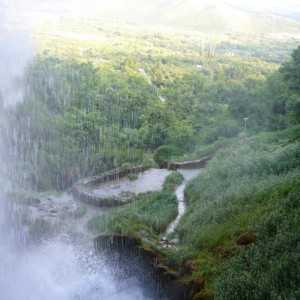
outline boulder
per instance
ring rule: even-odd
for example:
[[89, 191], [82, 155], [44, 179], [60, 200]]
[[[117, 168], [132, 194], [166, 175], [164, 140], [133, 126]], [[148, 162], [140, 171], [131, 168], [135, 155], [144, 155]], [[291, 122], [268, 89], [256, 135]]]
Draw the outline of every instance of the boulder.
[[180, 273], [182, 276], [185, 275], [191, 275], [197, 268], [197, 264], [196, 262], [191, 260], [186, 260], [188, 261], [183, 262], [181, 266]]
[[213, 298], [212, 294], [203, 290], [203, 291], [200, 292], [196, 294], [193, 298], [193, 300], [212, 300]]
[[251, 232], [247, 232], [243, 234], [239, 236], [239, 237], [236, 242], [237, 245], [244, 246], [254, 243], [257, 241], [257, 237], [255, 233]]

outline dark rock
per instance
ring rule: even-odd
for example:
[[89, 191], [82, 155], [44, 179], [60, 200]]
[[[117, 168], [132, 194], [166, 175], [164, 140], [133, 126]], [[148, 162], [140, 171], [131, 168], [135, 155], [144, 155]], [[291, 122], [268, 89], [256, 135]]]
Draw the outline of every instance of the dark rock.
[[[113, 255], [113, 253], [117, 253], [118, 259], [129, 259], [130, 262], [133, 259], [144, 262], [152, 273], [160, 282], [170, 300], [190, 300], [204, 288], [204, 278], [201, 277], [188, 280], [182, 280], [179, 273], [170, 269], [164, 265], [164, 256], [155, 250], [153, 249], [141, 246], [141, 239], [126, 235], [103, 235], [95, 238], [94, 241], [96, 250], [107, 251], [108, 255]], [[191, 272], [197, 268], [197, 262], [189, 260], [184, 263], [183, 267], [186, 271]], [[206, 300], [210, 298], [202, 298]]]
[[198, 293], [203, 290], [205, 282], [205, 279], [203, 277], [200, 277], [192, 279], [190, 281], [190, 295], [192, 296]]
[[219, 246], [215, 248], [213, 252], [215, 257], [221, 259], [226, 259], [232, 257], [234, 254], [234, 249], [231, 247]]
[[193, 298], [193, 300], [213, 300], [213, 298], [212, 294], [203, 290], [203, 291], [200, 292], [196, 294]]
[[179, 243], [180, 242], [178, 237], [175, 237], [169, 242], [175, 245], [178, 245]]
[[140, 247], [142, 248], [139, 248], [140, 255], [143, 256], [148, 259], [152, 261], [156, 258], [157, 258], [158, 255], [153, 249], [145, 247]]
[[26, 204], [30, 205], [35, 206], [39, 205], [41, 202], [41, 200], [37, 198], [31, 197], [26, 197], [25, 200], [26, 200]]
[[190, 299], [189, 294], [189, 287], [187, 282], [180, 280], [175, 280], [167, 283], [165, 287], [167, 295], [168, 295], [170, 300], [188, 300]]
[[243, 234], [237, 239], [236, 244], [238, 245], [245, 246], [256, 242], [257, 238], [256, 234], [255, 234], [252, 232], [247, 232]]
[[184, 262], [183, 262], [181, 266], [180, 273], [182, 275], [191, 275], [197, 268], [197, 263], [195, 261], [189, 260]]
[[203, 289], [204, 285], [204, 279], [201, 277], [197, 278], [196, 278], [189, 280], [175, 280], [171, 281], [166, 284], [166, 290], [170, 300], [188, 300], [193, 299], [193, 297]]
[[178, 272], [172, 271], [167, 271], [162, 274], [162, 281], [165, 283], [169, 283], [167, 282], [179, 280], [180, 277]]
[[141, 244], [141, 240], [137, 238], [131, 236], [125, 235], [100, 235], [94, 239], [95, 248], [99, 250], [99, 249], [103, 249], [121, 252], [126, 251], [124, 252], [131, 251], [138, 251], [137, 247]]
[[169, 169], [169, 163], [167, 161], [160, 159], [159, 158], [156, 162], [158, 163], [160, 169]]
[[155, 273], [159, 276], [161, 275], [162, 278], [164, 276], [162, 275], [168, 271], [168, 268], [166, 266], [162, 265], [156, 265], [154, 266], [155, 268]]
[[161, 240], [163, 242], [167, 242], [168, 240], [168, 238], [166, 237], [162, 237]]

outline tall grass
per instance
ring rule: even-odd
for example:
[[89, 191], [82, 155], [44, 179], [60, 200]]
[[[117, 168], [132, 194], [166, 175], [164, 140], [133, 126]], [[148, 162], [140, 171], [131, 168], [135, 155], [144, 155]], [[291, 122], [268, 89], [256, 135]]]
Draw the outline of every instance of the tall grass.
[[[169, 263], [178, 268], [182, 261], [189, 259], [195, 260], [197, 267], [192, 276], [202, 275], [206, 277], [207, 289], [213, 290], [216, 299], [299, 299], [299, 285], [300, 257], [299, 253], [300, 247], [300, 153], [299, 133], [300, 129], [298, 126], [287, 131], [276, 133], [264, 133], [251, 138], [237, 140], [234, 144], [223, 149], [218, 152], [201, 175], [188, 184], [186, 191], [186, 196], [190, 204], [189, 209], [177, 228], [182, 244], [178, 252], [168, 254]], [[246, 247], [240, 247], [235, 243], [239, 235], [248, 231], [253, 231], [257, 236], [257, 243]]]
[[156, 240], [160, 233], [164, 232], [170, 222], [175, 219], [178, 213], [178, 205], [176, 196], [174, 193], [176, 186], [180, 184], [184, 179], [181, 173], [176, 172], [172, 172], [165, 180], [162, 191], [158, 192], [151, 192], [138, 195], [135, 201], [126, 207], [117, 211], [110, 212], [104, 216], [95, 217], [88, 222], [88, 227], [93, 234], [108, 233], [113, 234], [118, 233], [144, 236], [146, 235]]

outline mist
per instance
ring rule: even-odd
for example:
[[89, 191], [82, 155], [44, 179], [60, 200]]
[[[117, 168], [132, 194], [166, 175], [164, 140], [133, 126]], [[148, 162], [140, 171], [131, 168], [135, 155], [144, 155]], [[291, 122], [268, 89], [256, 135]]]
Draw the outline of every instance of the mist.
[[[86, 17], [90, 16], [117, 21], [120, 20], [137, 20], [142, 23], [145, 16], [145, 11], [151, 15], [153, 23], [161, 18], [160, 14], [165, 14], [162, 12], [166, 9], [171, 11], [179, 7], [187, 9], [200, 9], [214, 5], [233, 5], [240, 8], [251, 11], [279, 14], [283, 15], [291, 12], [295, 13], [300, 11], [300, 6], [298, 0], [292, 0], [286, 1], [282, 0], [268, 1], [248, 0], [244, 1], [238, 0], [206, 0], [204, 1], [190, 0], [181, 1], [177, 0], [160, 0], [150, 1], [144, 0], [140, 1], [132, 0], [111, 0], [113, 1], [103, 0], [99, 1], [91, 0], [78, 1], [66, 0], [61, 1], [55, 0], [24, 0], [16, 1], [2, 0], [0, 3], [0, 9], [16, 9], [21, 11], [58, 14], [56, 13], [67, 14], [74, 14], [81, 17]], [[155, 15], [152, 14], [155, 10]], [[138, 15], [142, 16], [139, 19]]]
[[[9, 139], [9, 134], [15, 132], [14, 128], [17, 124], [8, 123], [8, 112], [32, 97], [25, 84], [24, 77], [28, 66], [36, 56], [31, 38], [35, 28], [24, 27], [18, 19], [20, 10], [30, 11], [37, 7], [39, 11], [58, 11], [52, 8], [53, 4], [60, 6], [59, 11], [67, 9], [71, 2], [23, 1], [2, 1], [0, 9], [0, 144], [0, 268], [0, 298], [7, 300], [36, 300], [43, 299], [48, 300], [57, 299], [61, 300], [82, 299], [121, 299], [125, 300], [134, 299], [153, 299], [145, 296], [137, 278], [123, 278], [123, 288], [114, 277], [120, 269], [108, 264], [105, 257], [96, 253], [90, 240], [83, 246], [71, 239], [68, 233], [58, 230], [55, 237], [49, 236], [33, 242], [30, 236], [30, 226], [35, 223], [35, 218], [31, 216], [24, 220], [24, 214], [28, 214], [28, 208], [21, 204], [13, 197], [4, 193], [9, 190], [10, 194], [14, 188], [13, 183], [7, 180], [7, 174], [15, 172], [10, 161], [11, 155], [15, 156], [14, 144], [18, 141], [16, 137]], [[20, 170], [14, 174], [15, 178], [21, 178], [25, 175]], [[18, 12], [10, 10], [16, 8]], [[9, 140], [12, 144], [5, 144]]]
[[[246, 293], [258, 295], [279, 295], [283, 300], [298, 292], [298, 274], [292, 266], [297, 266], [294, 243], [289, 234], [297, 241], [300, 227], [293, 215], [299, 193], [299, 83], [295, 61], [299, 56], [300, 24], [298, 20], [300, 9], [298, 1], [178, 0], [0, 0], [0, 298], [6, 300], [109, 300], [208, 299], [212, 297], [239, 300]], [[273, 259], [264, 262], [264, 253]], [[283, 258], [282, 244], [287, 250]]]
[[0, 102], [5, 106], [15, 105], [15, 104], [23, 100], [23, 89], [22, 76], [25, 69], [34, 53], [31, 45], [30, 34], [29, 32], [22, 28], [8, 23], [8, 16], [3, 13], [0, 16], [0, 54], [1, 52], [0, 61], [0, 76], [1, 80], [0, 89]]

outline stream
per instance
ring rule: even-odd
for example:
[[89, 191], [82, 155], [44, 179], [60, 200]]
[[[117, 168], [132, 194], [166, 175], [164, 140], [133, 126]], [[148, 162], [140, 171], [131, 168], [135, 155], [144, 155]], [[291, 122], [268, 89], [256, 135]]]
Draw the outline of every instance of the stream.
[[[145, 78], [149, 84], [149, 85], [153, 86], [152, 82], [149, 76], [145, 70], [146, 69], [140, 68], [138, 69], [139, 71]], [[155, 88], [157, 92], [157, 96], [161, 102], [164, 102], [162, 103], [166, 102], [166, 100], [163, 96], [158, 93], [158, 89], [156, 88]]]
[[187, 182], [192, 179], [199, 175], [201, 173], [202, 169], [178, 169], [178, 173], [179, 171], [184, 177], [184, 181], [177, 187], [175, 192], [178, 202], [178, 214], [175, 220], [169, 224], [163, 236], [167, 236], [173, 233], [180, 220], [183, 216], [186, 211], [188, 206], [186, 201], [185, 200], [184, 196], [184, 192]]

